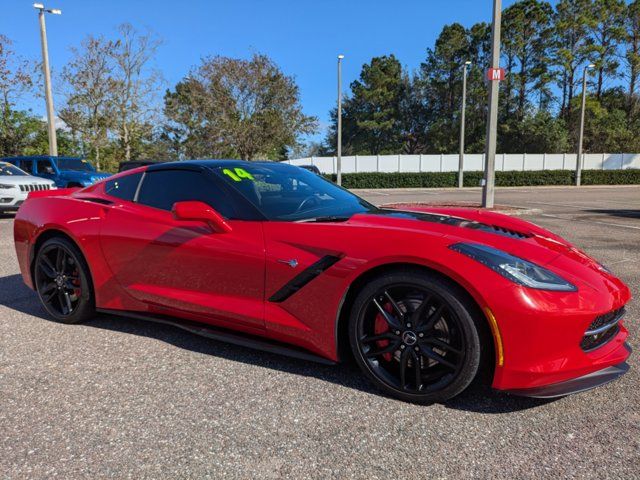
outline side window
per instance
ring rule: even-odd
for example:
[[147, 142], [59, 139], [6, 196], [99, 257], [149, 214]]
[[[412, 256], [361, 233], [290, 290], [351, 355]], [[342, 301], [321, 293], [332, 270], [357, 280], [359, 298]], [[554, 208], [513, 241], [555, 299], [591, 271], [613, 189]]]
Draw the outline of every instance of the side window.
[[38, 159], [36, 168], [37, 168], [36, 172], [39, 174], [55, 174], [52, 164], [50, 160], [46, 159], [44, 160], [39, 160]]
[[106, 182], [105, 185], [105, 193], [114, 197], [129, 201], [133, 201], [139, 183], [143, 173], [137, 173], [135, 174], [123, 176]]
[[235, 212], [232, 206], [224, 197], [223, 193], [217, 189], [215, 184], [201, 172], [185, 170], [160, 170], [147, 172], [141, 185], [137, 201], [141, 204], [160, 209], [170, 211], [174, 203], [180, 201], [201, 201], [209, 205], [226, 218], [236, 218]]
[[20, 168], [30, 174], [34, 173], [33, 172], [33, 160], [21, 160], [19, 166]]

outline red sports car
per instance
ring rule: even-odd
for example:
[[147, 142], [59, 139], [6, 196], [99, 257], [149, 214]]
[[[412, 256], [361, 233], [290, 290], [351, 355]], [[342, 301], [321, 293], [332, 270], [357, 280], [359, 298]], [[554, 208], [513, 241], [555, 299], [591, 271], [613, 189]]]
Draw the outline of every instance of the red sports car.
[[376, 386], [399, 399], [421, 403], [444, 401], [462, 392], [483, 369], [491, 373], [493, 388], [522, 395], [550, 397], [579, 392], [618, 378], [628, 370], [627, 331], [621, 322], [630, 294], [628, 287], [607, 269], [562, 238], [529, 222], [491, 212], [454, 208], [428, 208], [410, 211], [378, 208], [313, 173], [284, 163], [225, 161], [169, 162], [130, 170], [86, 188], [32, 192], [15, 219], [15, 244], [24, 282], [35, 290], [48, 313], [60, 322], [73, 323], [90, 319], [98, 311], [173, 324], [205, 336], [304, 358], [334, 363], [352, 357]]

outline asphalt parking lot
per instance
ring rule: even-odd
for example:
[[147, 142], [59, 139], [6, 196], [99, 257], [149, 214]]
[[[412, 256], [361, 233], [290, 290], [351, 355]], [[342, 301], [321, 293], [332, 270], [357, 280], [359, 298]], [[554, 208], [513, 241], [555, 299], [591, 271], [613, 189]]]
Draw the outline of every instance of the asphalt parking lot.
[[[629, 305], [626, 323], [631, 330], [630, 343], [637, 353], [630, 358], [631, 371], [619, 381], [589, 392], [548, 402], [496, 394], [487, 388], [474, 387], [449, 403], [425, 407], [408, 404], [382, 396], [367, 383], [354, 366], [328, 367], [215, 342], [171, 327], [104, 315], [84, 325], [65, 326], [48, 320], [35, 295], [22, 284], [13, 247], [11, 217], [0, 217], [0, 478], [374, 478], [640, 478], [640, 308], [636, 299]], [[524, 217], [569, 239], [611, 268], [629, 284], [636, 298], [640, 291], [640, 187], [571, 187], [499, 189], [495, 202], [541, 210]], [[479, 189], [462, 190], [360, 191], [363, 196], [374, 203], [478, 201]]]

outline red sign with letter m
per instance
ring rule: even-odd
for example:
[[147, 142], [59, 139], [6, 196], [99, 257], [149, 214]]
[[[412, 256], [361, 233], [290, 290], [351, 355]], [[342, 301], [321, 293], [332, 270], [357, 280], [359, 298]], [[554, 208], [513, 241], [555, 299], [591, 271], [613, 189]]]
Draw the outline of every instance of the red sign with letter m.
[[500, 81], [504, 80], [505, 76], [505, 70], [502, 68], [489, 68], [487, 71], [487, 80], [490, 81]]

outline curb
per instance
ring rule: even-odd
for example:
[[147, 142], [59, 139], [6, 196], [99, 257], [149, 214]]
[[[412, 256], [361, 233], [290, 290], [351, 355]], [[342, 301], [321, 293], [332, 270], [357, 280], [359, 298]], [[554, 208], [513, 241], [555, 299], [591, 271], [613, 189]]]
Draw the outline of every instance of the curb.
[[411, 211], [412, 207], [434, 207], [432, 208], [442, 207], [465, 208], [477, 210], [498, 213], [513, 216], [519, 216], [535, 214], [539, 214], [543, 212], [543, 210], [539, 208], [530, 208], [513, 205], [498, 205], [492, 209], [484, 209], [479, 205], [467, 202], [449, 202], [445, 204], [441, 203], [415, 202], [409, 203], [395, 202], [393, 203], [380, 204], [380, 208], [396, 208], [400, 210], [404, 210]]

